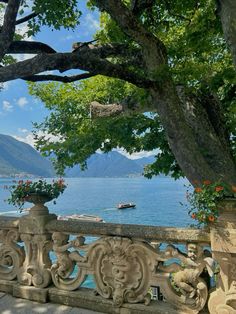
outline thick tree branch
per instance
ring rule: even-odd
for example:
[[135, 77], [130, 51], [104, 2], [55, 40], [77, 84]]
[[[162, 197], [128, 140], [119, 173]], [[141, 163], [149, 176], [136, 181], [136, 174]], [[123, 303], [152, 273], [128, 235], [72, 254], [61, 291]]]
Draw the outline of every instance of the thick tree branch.
[[141, 105], [137, 103], [130, 106], [124, 99], [123, 102], [118, 104], [102, 104], [96, 101], [93, 101], [90, 105], [91, 118], [95, 118], [112, 117], [117, 116], [123, 114], [139, 113], [150, 112], [150, 111], [154, 112], [156, 111], [153, 107], [151, 103], [147, 102], [146, 102], [145, 106]]
[[89, 73], [84, 73], [80, 74], [72, 76], [66, 76], [50, 75], [52, 74], [46, 75], [35, 75], [22, 78], [24, 79], [32, 82], [47, 81], [57, 81], [65, 83], [69, 83], [84, 79], [86, 79], [96, 75], [97, 74]]
[[95, 54], [93, 54], [93, 50], [91, 50], [87, 47], [83, 47], [78, 53], [65, 53], [43, 54], [38, 55], [31, 59], [26, 60], [0, 68], [0, 82], [4, 82], [15, 79], [19, 78], [23, 78], [40, 73], [45, 71], [58, 70], [62, 72], [73, 69], [78, 69], [94, 73], [94, 75], [99, 74], [113, 77], [123, 79], [136, 85], [143, 88], [152, 86], [153, 82], [143, 77], [141, 77], [125, 68], [121, 66], [100, 58]]
[[119, 115], [124, 111], [122, 105], [118, 104], [112, 104], [104, 105], [95, 101], [93, 102], [92, 102], [90, 106], [91, 118], [111, 117]]
[[16, 54], [24, 53], [30, 54], [49, 53], [54, 53], [56, 52], [54, 49], [47, 45], [43, 43], [39, 42], [21, 41], [13, 41], [9, 47], [7, 51], [7, 53]]
[[94, 52], [92, 53], [95, 54], [101, 58], [104, 58], [116, 56], [123, 56], [127, 58], [131, 57], [144, 60], [143, 59], [141, 49], [137, 48], [131, 47], [127, 44], [126, 44], [112, 43], [114, 44], [94, 45], [90, 45], [92, 44], [87, 45], [87, 48]]
[[233, 61], [236, 68], [236, 1], [234, 0], [217, 0], [218, 6], [218, 10], [217, 10], [220, 16], [224, 33], [224, 36], [233, 56]]
[[156, 0], [132, 0], [131, 6], [131, 10], [133, 13], [134, 14], [138, 16], [138, 15], [142, 14], [143, 11], [150, 8], [154, 5], [155, 1]]
[[18, 25], [22, 23], [26, 22], [35, 17], [38, 16], [38, 15], [39, 14], [34, 12], [24, 17], [17, 20], [15, 24]]
[[[161, 40], [160, 40], [147, 30], [143, 26], [136, 18], [132, 11], [127, 8], [120, 0], [94, 0], [99, 9], [107, 11], [127, 35], [134, 39], [138, 43], [139, 43], [143, 50], [145, 55], [147, 55], [147, 68], [151, 67], [153, 71], [158, 70], [158, 68], [162, 65], [166, 64], [167, 60], [165, 47]], [[154, 65], [156, 65], [156, 69], [154, 69]], [[155, 60], [155, 62], [152, 61]]]
[[15, 25], [17, 13], [20, 5], [20, 0], [9, 0], [8, 3], [7, 7], [5, 12], [3, 25], [1, 29], [0, 36], [0, 61], [1, 61], [8, 49], [13, 39], [15, 30]]

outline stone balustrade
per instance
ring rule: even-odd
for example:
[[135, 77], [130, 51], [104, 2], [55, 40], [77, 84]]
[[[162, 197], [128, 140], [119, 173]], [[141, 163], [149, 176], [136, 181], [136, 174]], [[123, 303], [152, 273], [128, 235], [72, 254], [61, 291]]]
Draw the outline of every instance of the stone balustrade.
[[[226, 266], [224, 260], [224, 251], [221, 246], [218, 254], [219, 249], [213, 240], [210, 231], [190, 228], [176, 228], [107, 223], [85, 222], [73, 220], [67, 221], [57, 220], [55, 215], [34, 210], [28, 214], [19, 218], [1, 217], [0, 222], [0, 291], [8, 292], [14, 296], [44, 302], [49, 301], [86, 308], [107, 313], [208, 313], [207, 304], [209, 299], [209, 311], [214, 314], [229, 313], [235, 313], [235, 306], [236, 298], [234, 280], [229, 279], [230, 274], [224, 272], [232, 265], [231, 273], [234, 273], [234, 256], [228, 252]], [[163, 301], [153, 300], [151, 287], [158, 287], [163, 296]], [[93, 277], [94, 289], [83, 288], [82, 286], [88, 276]], [[214, 227], [214, 238], [218, 237], [219, 242], [224, 227], [221, 222], [220, 231]], [[226, 276], [228, 280], [228, 294], [224, 296], [225, 289], [222, 285], [222, 278], [225, 285]], [[217, 269], [220, 265], [221, 279], [217, 279]], [[218, 263], [212, 258], [211, 247], [213, 242], [213, 255]], [[214, 279], [218, 284], [214, 289]], [[233, 234], [231, 242], [236, 240]], [[221, 301], [217, 304], [219, 296]]]

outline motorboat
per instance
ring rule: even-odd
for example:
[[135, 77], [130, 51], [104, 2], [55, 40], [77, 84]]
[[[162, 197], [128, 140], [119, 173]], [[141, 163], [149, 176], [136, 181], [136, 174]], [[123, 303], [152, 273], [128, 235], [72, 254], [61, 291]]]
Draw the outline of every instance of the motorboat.
[[59, 220], [79, 220], [84, 221], [101, 222], [105, 222], [101, 217], [93, 215], [87, 214], [71, 214], [73, 215], [69, 215], [63, 216], [60, 215], [56, 218]]
[[123, 209], [130, 208], [134, 208], [137, 206], [133, 203], [120, 203], [117, 205], [117, 209]]

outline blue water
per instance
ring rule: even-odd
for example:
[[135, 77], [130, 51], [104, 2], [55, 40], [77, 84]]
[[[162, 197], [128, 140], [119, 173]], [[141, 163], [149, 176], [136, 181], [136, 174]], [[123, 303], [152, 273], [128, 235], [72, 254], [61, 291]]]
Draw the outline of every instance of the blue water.
[[[181, 227], [189, 225], [192, 222], [188, 215], [186, 208], [179, 203], [186, 203], [185, 192], [187, 191], [184, 185], [188, 183], [184, 179], [176, 181], [168, 177], [155, 178], [150, 180], [141, 177], [136, 178], [66, 178], [67, 189], [57, 200], [55, 205], [51, 202], [46, 204], [51, 212], [62, 215], [79, 214], [92, 214], [102, 217], [106, 222], [123, 223], [140, 224], [166, 226], [176, 226]], [[19, 215], [19, 212], [11, 205], [3, 201], [9, 197], [9, 191], [4, 189], [4, 185], [10, 185], [13, 179], [0, 179], [0, 214], [9, 215]], [[136, 204], [136, 208], [133, 209], [117, 210], [116, 205], [121, 202], [132, 202]], [[29, 207], [33, 204], [26, 203], [25, 207]]]
[[[55, 205], [51, 202], [47, 204], [49, 211], [58, 215], [83, 214], [93, 214], [101, 217], [107, 222], [151, 225], [184, 227], [188, 225], [192, 222], [188, 215], [185, 207], [179, 203], [186, 203], [186, 188], [184, 185], [188, 184], [186, 180], [181, 180], [175, 181], [168, 177], [155, 178], [150, 180], [141, 177], [136, 178], [70, 178], [66, 179], [67, 188], [64, 193], [57, 200]], [[22, 215], [13, 206], [4, 201], [9, 197], [10, 193], [4, 186], [8, 186], [12, 184], [12, 179], [0, 179], [0, 214], [5, 215], [16, 216]], [[121, 202], [132, 202], [136, 204], [136, 208], [120, 210], [116, 209], [116, 205]], [[89, 276], [83, 285], [90, 288], [94, 287], [93, 277]], [[51, 252], [50, 256], [53, 262], [56, 258], [55, 255]], [[29, 207], [33, 205], [26, 202], [25, 207]], [[76, 267], [73, 276], [78, 271]]]

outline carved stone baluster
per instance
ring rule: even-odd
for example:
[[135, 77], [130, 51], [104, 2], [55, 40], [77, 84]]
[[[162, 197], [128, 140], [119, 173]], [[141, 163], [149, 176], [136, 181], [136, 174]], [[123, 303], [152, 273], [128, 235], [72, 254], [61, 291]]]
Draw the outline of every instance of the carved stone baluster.
[[34, 285], [35, 287], [44, 288], [50, 284], [51, 280], [51, 276], [50, 271], [51, 263], [48, 255], [51, 248], [50, 234], [38, 235], [22, 234], [21, 237], [22, 241], [24, 241], [26, 249], [26, 257], [23, 266], [19, 269], [18, 276], [18, 280], [21, 284], [26, 285]]
[[220, 202], [219, 206], [220, 216], [218, 221], [211, 229], [211, 244], [213, 257], [215, 258], [219, 265], [220, 269], [220, 273], [217, 282], [217, 286], [215, 291], [210, 296], [208, 304], [209, 310], [211, 314], [236, 314], [236, 219], [235, 215], [236, 209], [236, 199], [231, 199]]
[[24, 216], [19, 219], [19, 230], [21, 238], [25, 245], [26, 257], [23, 266], [19, 270], [17, 277], [20, 284], [27, 285], [32, 285], [39, 288], [44, 288], [48, 286], [51, 282], [51, 274], [50, 270], [51, 266], [51, 262], [49, 258], [49, 253], [52, 246], [51, 235], [46, 231], [45, 227], [48, 222], [57, 218], [55, 214], [49, 214], [47, 207], [43, 205], [45, 201], [40, 201], [39, 197], [36, 197], [36, 204], [32, 208], [29, 213], [30, 214]]
[[24, 260], [25, 255], [24, 253], [24, 249], [16, 243], [20, 240], [18, 231], [16, 230], [1, 230], [0, 233], [0, 244], [1, 242], [0, 249], [0, 279], [8, 280], [12, 280], [16, 278], [19, 269], [22, 265]]

